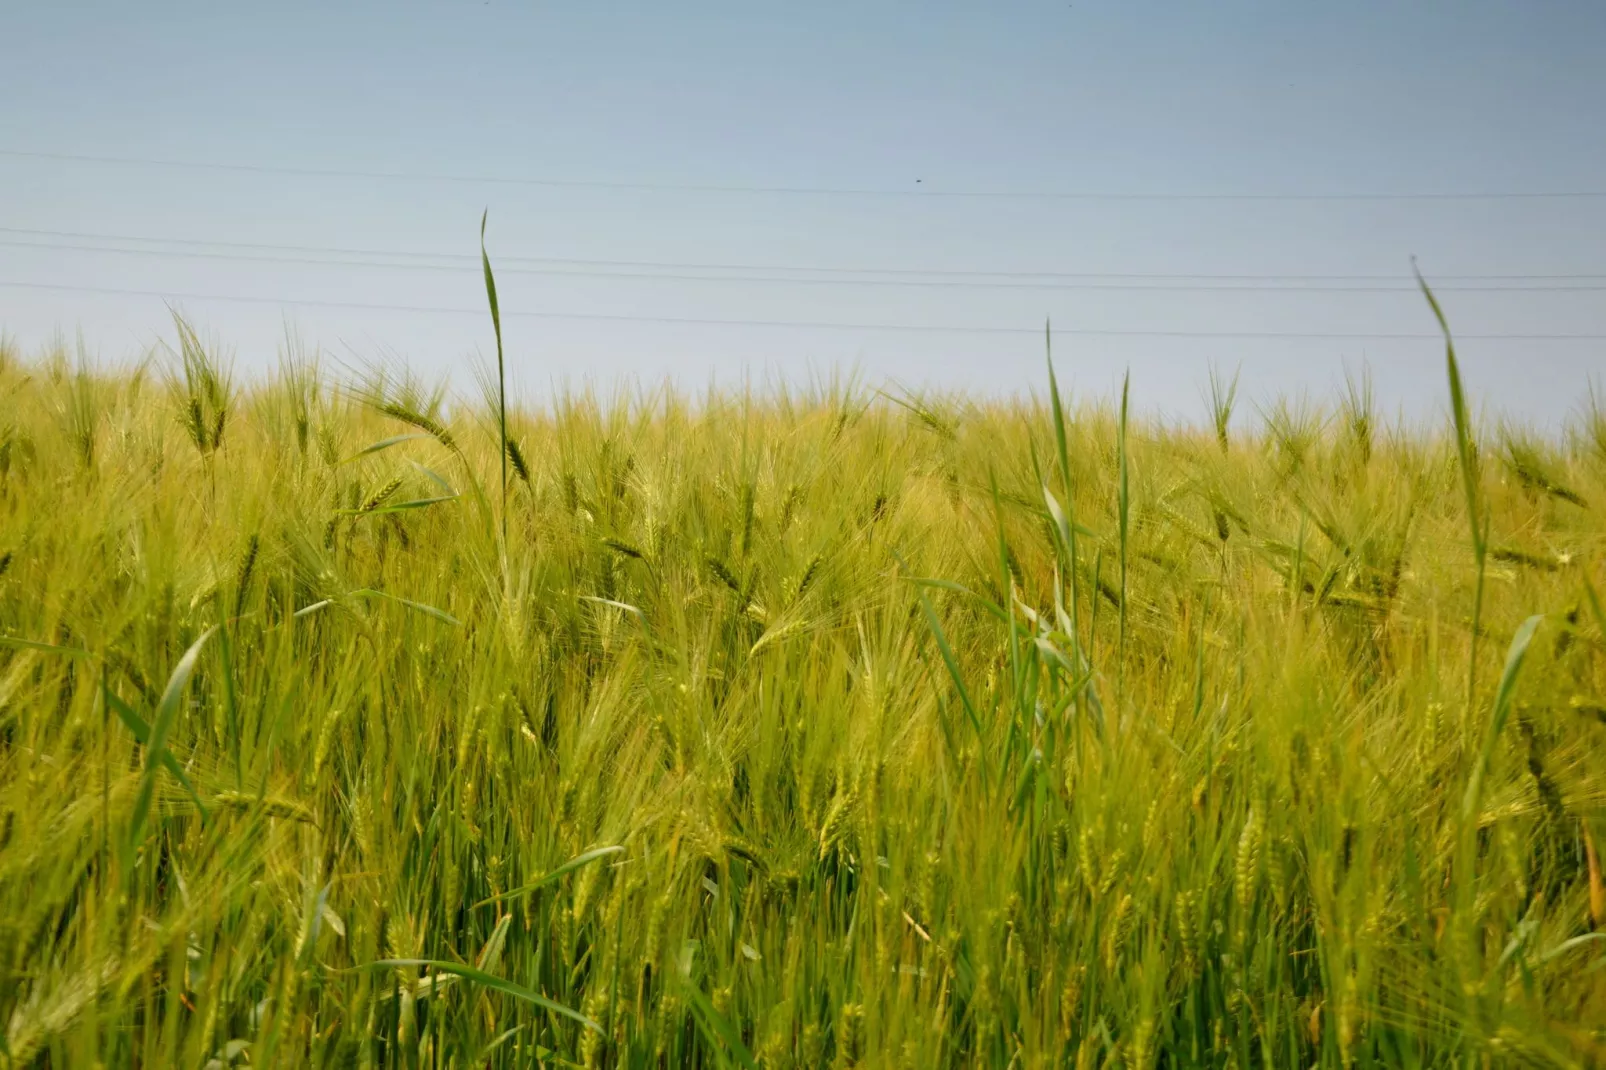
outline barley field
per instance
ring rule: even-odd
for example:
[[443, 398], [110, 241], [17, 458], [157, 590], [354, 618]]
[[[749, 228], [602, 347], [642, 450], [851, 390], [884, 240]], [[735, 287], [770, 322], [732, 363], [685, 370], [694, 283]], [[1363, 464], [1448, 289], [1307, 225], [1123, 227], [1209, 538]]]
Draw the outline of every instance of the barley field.
[[1195, 428], [1128, 416], [1126, 398], [1063, 397], [1046, 366], [1035, 402], [881, 393], [847, 381], [760, 392], [571, 394], [541, 408], [510, 405], [493, 368], [483, 396], [457, 397], [395, 369], [352, 372], [288, 348], [278, 373], [246, 379], [180, 320], [168, 349], [135, 368], [100, 372], [65, 353], [3, 352], [0, 391], [0, 1067], [1453, 1067], [1606, 1066], [1606, 613], [1606, 410], [1586, 402], [1568, 430], [1543, 435], [1470, 414], [1451, 355], [1439, 423], [1401, 424], [1379, 412], [1362, 378], [1326, 406], [1290, 400], [1250, 413], [1226, 377], [1210, 381]]

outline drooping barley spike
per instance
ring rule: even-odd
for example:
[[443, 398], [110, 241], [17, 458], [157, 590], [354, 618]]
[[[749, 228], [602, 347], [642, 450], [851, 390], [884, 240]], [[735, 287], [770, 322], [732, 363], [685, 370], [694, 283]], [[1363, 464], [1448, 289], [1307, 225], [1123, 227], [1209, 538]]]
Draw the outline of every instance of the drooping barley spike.
[[1603, 878], [1601, 861], [1592, 831], [1586, 822], [1583, 831], [1589, 888], [1589, 910], [1591, 919], [1597, 931], [1606, 929], [1606, 878]]
[[802, 1056], [802, 1065], [811, 1066], [823, 1065], [824, 1041], [823, 1032], [817, 1023], [811, 1022], [803, 1027], [800, 1042], [800, 1048]]
[[342, 709], [334, 708], [326, 714], [320, 729], [314, 753], [313, 769], [315, 775], [324, 769], [342, 716]]
[[1518, 719], [1518, 731], [1525, 744], [1527, 752], [1527, 767], [1534, 780], [1539, 798], [1552, 819], [1559, 821], [1566, 817], [1566, 812], [1561, 792], [1550, 772], [1546, 767], [1544, 748], [1530, 718], [1523, 716]]
[[188, 400], [184, 425], [197, 449], [203, 453], [207, 452], [208, 446], [207, 430], [205, 424], [200, 399], [192, 395]]
[[1229, 384], [1222, 379], [1217, 369], [1212, 368], [1209, 377], [1209, 399], [1213, 427], [1219, 448], [1224, 454], [1230, 449], [1230, 422], [1235, 404], [1240, 372], [1236, 370]]
[[1108, 893], [1114, 886], [1121, 874], [1121, 868], [1125, 860], [1126, 848], [1116, 848], [1110, 855], [1104, 868], [1103, 876], [1098, 888], [1100, 895]]
[[446, 428], [428, 415], [398, 403], [390, 402], [380, 406], [380, 411], [402, 422], [415, 427], [429, 434], [446, 447], [456, 452], [457, 446], [454, 438]]
[[1196, 891], [1190, 890], [1178, 894], [1175, 901], [1175, 910], [1179, 941], [1186, 970], [1191, 974], [1197, 969], [1202, 955], [1202, 935], [1196, 912], [1196, 906], [1200, 897]]
[[1136, 1070], [1147, 1070], [1153, 1061], [1153, 1047], [1155, 1024], [1153, 1016], [1145, 1016], [1139, 1024], [1133, 1038], [1129, 1065]]
[[516, 476], [520, 480], [528, 487], [531, 483], [531, 477], [525, 457], [516, 439], [509, 435], [506, 444], [508, 458]]
[[1078, 835], [1078, 862], [1084, 882], [1090, 892], [1096, 891], [1099, 883], [1099, 870], [1095, 846], [1095, 834], [1093, 828], [1084, 826]]
[[796, 508], [802, 501], [803, 495], [801, 486], [794, 483], [789, 486], [788, 491], [783, 501], [778, 522], [779, 530], [784, 531], [789, 527], [795, 515]]
[[856, 788], [849, 788], [836, 796], [828, 807], [820, 834], [819, 857], [823, 859], [840, 840], [851, 818], [858, 794]]
[[1075, 1070], [1090, 1070], [1098, 1064], [1098, 1054], [1101, 1050], [1099, 1034], [1089, 1029], [1078, 1043], [1075, 1062]]
[[799, 600], [805, 595], [815, 580], [823, 561], [823, 553], [816, 553], [809, 561], [798, 581], [796, 591], [795, 598]]
[[1104, 951], [1106, 968], [1113, 971], [1118, 968], [1132, 922], [1133, 898], [1129, 892], [1121, 897], [1110, 919]]
[[1152, 850], [1158, 841], [1161, 827], [1159, 820], [1159, 798], [1157, 795], [1151, 802], [1147, 810], [1142, 830], [1142, 841], [1145, 851]]
[[365, 513], [375, 510], [396, 492], [400, 487], [403, 481], [402, 477], [398, 476], [393, 478], [377, 490], [361, 505], [360, 511]]
[[1430, 700], [1427, 704], [1421, 749], [1424, 757], [1431, 755], [1437, 751], [1439, 737], [1441, 733], [1443, 714], [1443, 702], [1436, 700]]
[[865, 1012], [862, 1004], [852, 1003], [844, 1003], [841, 1009], [840, 1038], [839, 1043], [843, 1052], [847, 1057], [851, 1066], [856, 1063], [863, 1044], [863, 1027]]
[[710, 572], [736, 594], [740, 595], [743, 591], [740, 582], [727, 566], [717, 558], [708, 555], [706, 562]]
[[1086, 965], [1079, 963], [1071, 968], [1062, 990], [1060, 1005], [1060, 1021], [1062, 1034], [1069, 1035], [1077, 1022], [1081, 1006], [1082, 992], [1086, 974]]
[[1238, 934], [1240, 944], [1246, 939], [1249, 919], [1253, 906], [1253, 900], [1256, 889], [1264, 827], [1264, 820], [1259, 807], [1252, 805], [1239, 839], [1234, 874], [1234, 892], [1238, 915]]
[[1357, 1038], [1359, 1022], [1358, 978], [1352, 968], [1345, 974], [1339, 1003], [1338, 1022], [1338, 1037], [1341, 1060], [1346, 1067], [1354, 1063], [1354, 1049]]
[[237, 616], [241, 611], [254, 573], [260, 546], [260, 537], [254, 532], [250, 537], [236, 573], [236, 589], [235, 612]]

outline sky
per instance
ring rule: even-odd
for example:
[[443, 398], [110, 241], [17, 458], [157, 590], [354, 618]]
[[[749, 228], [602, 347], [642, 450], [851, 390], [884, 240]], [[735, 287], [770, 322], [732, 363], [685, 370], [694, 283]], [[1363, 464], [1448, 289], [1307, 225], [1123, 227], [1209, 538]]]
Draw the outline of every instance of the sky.
[[514, 3], [507, 0], [318, 4], [80, 3], [0, 4], [6, 65], [0, 103], [0, 329], [31, 352], [63, 336], [102, 363], [126, 360], [173, 336], [168, 307], [179, 308], [248, 375], [272, 371], [288, 330], [348, 365], [388, 358], [467, 387], [471, 361], [495, 356], [478, 259], [481, 212], [498, 277], [509, 371], [521, 398], [535, 402], [566, 386], [673, 380], [692, 390], [856, 375], [865, 386], [1023, 394], [1045, 388], [1043, 324], [1051, 321], [1060, 378], [1082, 397], [1109, 398], [1127, 372], [1138, 407], [1199, 420], [1209, 369], [1238, 373], [1250, 407], [1295, 395], [1330, 400], [1347, 374], [1370, 373], [1385, 413], [1437, 419], [1445, 411], [1444, 344], [1411, 276], [1413, 259], [1440, 291], [1474, 399], [1487, 410], [1532, 425], [1559, 426], [1606, 373], [1606, 5], [1596, 0], [1356, 0], [1343, 4], [1097, 0], [892, 3]]

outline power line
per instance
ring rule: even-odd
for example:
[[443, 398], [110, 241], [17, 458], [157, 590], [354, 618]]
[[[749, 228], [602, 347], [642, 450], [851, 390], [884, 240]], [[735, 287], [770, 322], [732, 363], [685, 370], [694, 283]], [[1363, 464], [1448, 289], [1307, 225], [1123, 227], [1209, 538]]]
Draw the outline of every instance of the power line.
[[[1025, 335], [1042, 337], [1041, 329], [987, 326], [856, 323], [645, 316], [616, 314], [503, 310], [503, 318], [639, 323], [669, 325], [753, 327], [814, 330], [987, 335]], [[288, 299], [254, 296], [206, 294], [24, 282], [0, 280], [0, 288], [157, 298], [169, 301], [186, 300], [374, 311], [485, 316], [485, 310], [469, 308]], [[1055, 328], [1052, 333], [1063, 336], [1251, 340], [1437, 341], [1443, 336], [1433, 333], [1345, 332], [1246, 332], [1073, 329]], [[1606, 334], [1576, 333], [1508, 334], [1456, 334], [1458, 341], [1606, 341]]]
[[[980, 279], [1095, 281], [1293, 283], [1403, 283], [1414, 292], [1414, 276], [1403, 274], [1258, 274], [1099, 272], [970, 271], [902, 268], [792, 265], [769, 263], [733, 263], [514, 256], [496, 256], [498, 270], [507, 271], [518, 265], [557, 265], [598, 268], [624, 268], [671, 271], [760, 272], [886, 277], [903, 276], [961, 280]], [[358, 258], [376, 257], [398, 260], [432, 261], [479, 267], [478, 255], [341, 247], [175, 239], [64, 230], [0, 227], [0, 234], [151, 245], [167, 245], [208, 252], [219, 249]], [[1434, 274], [1433, 283], [1488, 282], [1565, 282], [1606, 281], [1606, 273], [1531, 273], [1523, 274]], [[164, 250], [95, 250], [111, 252], [168, 252]], [[29, 246], [26, 242], [0, 241], [4, 245]], [[411, 264], [386, 264], [382, 266], [407, 267]], [[288, 263], [304, 262], [287, 258]]]
[[1188, 192], [1164, 193], [1113, 192], [904, 189], [767, 185], [712, 184], [566, 179], [294, 167], [81, 154], [0, 150], [0, 157], [121, 166], [135, 166], [283, 176], [627, 191], [727, 195], [795, 195], [829, 197], [954, 199], [1033, 201], [1135, 202], [1346, 202], [1423, 201], [1465, 202], [1503, 200], [1585, 200], [1606, 198], [1606, 190], [1371, 192], [1349, 193], [1222, 193]]
[[[498, 274], [609, 280], [925, 289], [1118, 292], [1137, 293], [1418, 294], [1415, 284], [1377, 285], [1337, 285], [1240, 283], [1227, 281], [1213, 283], [1050, 281], [1039, 282], [945, 279], [911, 279], [820, 277], [803, 278], [753, 275], [714, 275], [659, 271], [627, 271], [505, 265], [498, 268]], [[0, 239], [0, 247], [152, 257], [162, 257], [307, 266], [373, 268], [416, 271], [462, 272], [468, 264], [438, 264], [357, 259], [340, 259], [184, 250], [131, 249], [104, 245], [48, 243]], [[1438, 292], [1519, 293], [1573, 293], [1606, 291], [1606, 281], [1591, 284], [1497, 285], [1452, 283], [1434, 286]]]

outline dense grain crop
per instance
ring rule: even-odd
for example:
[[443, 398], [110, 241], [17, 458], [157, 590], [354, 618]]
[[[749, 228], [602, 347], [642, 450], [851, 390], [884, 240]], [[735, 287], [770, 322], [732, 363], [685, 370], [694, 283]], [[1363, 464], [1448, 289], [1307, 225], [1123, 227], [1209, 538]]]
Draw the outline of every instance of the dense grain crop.
[[276, 378], [232, 379], [196, 333], [182, 329], [175, 354], [117, 374], [7, 351], [0, 386], [0, 1065], [23, 1066], [1332, 1066], [1600, 1065], [1606, 1057], [1606, 617], [1606, 413], [1586, 409], [1567, 435], [1474, 422], [1458, 399], [1439, 428], [1389, 424], [1358, 382], [1332, 411], [1276, 404], [1250, 429], [1219, 378], [1204, 430], [1149, 422], [1121, 405], [879, 395], [847, 386], [688, 398], [667, 390], [565, 398], [541, 410], [457, 402], [402, 375], [336, 378], [293, 356]]

